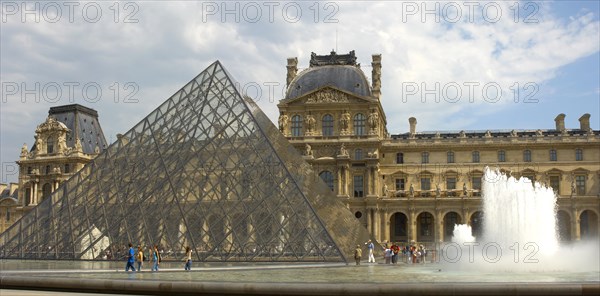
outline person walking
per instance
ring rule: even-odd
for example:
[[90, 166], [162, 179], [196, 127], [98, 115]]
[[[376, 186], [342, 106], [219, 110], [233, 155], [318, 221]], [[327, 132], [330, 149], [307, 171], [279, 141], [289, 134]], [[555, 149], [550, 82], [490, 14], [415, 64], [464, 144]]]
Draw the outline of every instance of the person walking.
[[392, 264], [397, 264], [398, 257], [399, 247], [396, 243], [393, 243], [391, 247], [392, 255]]
[[390, 248], [389, 248], [387, 244], [385, 244], [384, 249], [384, 254], [385, 264], [390, 264], [391, 260], [392, 252]]
[[152, 270], [153, 271], [158, 271], [158, 268], [160, 260], [160, 256], [157, 245], [154, 245], [154, 248], [152, 252], [151, 259], [153, 263]]
[[141, 268], [143, 264], [144, 258], [144, 254], [141, 246], [138, 246], [138, 250], [136, 255], [137, 267], [138, 272], [141, 271]]
[[186, 248], [186, 263], [184, 268], [186, 271], [190, 271], [191, 270], [192, 258], [192, 252], [190, 247], [188, 245]]
[[370, 240], [369, 239], [367, 243], [365, 243], [367, 246], [369, 254], [368, 255], [368, 263], [375, 263], [374, 250], [374, 245], [372, 241]]
[[362, 250], [360, 246], [361, 245], [357, 245], [354, 254], [354, 258], [356, 262], [356, 265], [360, 265], [360, 263], [362, 255]]
[[131, 269], [131, 270], [135, 272], [136, 270], [134, 266], [135, 256], [135, 252], [131, 243], [129, 243], [129, 249], [128, 253], [127, 262], [125, 269], [126, 272], [130, 271], [129, 270], [130, 267]]

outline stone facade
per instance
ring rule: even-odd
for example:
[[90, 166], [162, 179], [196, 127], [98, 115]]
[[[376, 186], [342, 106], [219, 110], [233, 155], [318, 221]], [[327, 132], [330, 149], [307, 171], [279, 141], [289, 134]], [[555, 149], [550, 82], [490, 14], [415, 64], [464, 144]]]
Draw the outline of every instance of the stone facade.
[[19, 166], [19, 175], [18, 184], [11, 184], [10, 188], [13, 193], [0, 197], [0, 234], [58, 188], [60, 184], [67, 180], [81, 169], [103, 149], [108, 147], [98, 120], [98, 115], [96, 111], [76, 104], [50, 108], [48, 118], [35, 129], [35, 141], [30, 151], [25, 143], [21, 149], [20, 159], [16, 162]]
[[379, 242], [393, 241], [400, 242], [415, 241], [432, 244], [451, 240], [454, 224], [460, 223], [471, 224], [475, 236], [481, 233], [482, 218], [481, 179], [485, 166], [498, 167], [502, 171], [517, 177], [523, 176], [553, 187], [558, 195], [558, 227], [561, 240], [576, 240], [598, 236], [600, 205], [600, 131], [590, 129], [589, 114], [581, 116], [579, 128], [567, 129], [564, 124], [564, 113], [555, 118], [556, 129], [435, 132], [418, 132], [416, 118], [409, 118], [410, 132], [390, 135], [387, 130], [385, 113], [381, 106], [381, 55], [372, 55], [372, 82], [365, 86], [367, 80], [352, 52], [348, 55], [337, 55], [333, 52], [328, 56], [312, 55], [310, 67], [298, 73], [296, 57], [288, 59], [287, 94], [278, 105], [280, 130], [314, 167], [316, 172], [348, 207]]

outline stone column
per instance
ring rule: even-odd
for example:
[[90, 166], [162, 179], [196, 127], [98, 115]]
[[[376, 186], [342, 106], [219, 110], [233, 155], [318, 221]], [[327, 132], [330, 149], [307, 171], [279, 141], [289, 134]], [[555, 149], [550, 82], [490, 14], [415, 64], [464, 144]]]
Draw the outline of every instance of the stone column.
[[36, 180], [37, 181], [33, 181], [33, 184], [32, 197], [30, 201], [30, 204], [35, 205], [38, 203], [38, 193], [37, 195], [38, 188], [38, 181]]
[[382, 239], [388, 242], [390, 241], [390, 229], [388, 215], [388, 211], [384, 209], [381, 209], [381, 229]]
[[379, 209], [374, 209], [374, 236], [377, 241], [381, 241], [380, 232], [380, 228], [381, 228], [380, 224], [381, 220], [380, 218]]
[[371, 210], [372, 209], [368, 208], [366, 210], [367, 218], [366, 216], [367, 225], [366, 227], [369, 233], [373, 235], [372, 224], [371, 218], [372, 220]]
[[575, 208], [573, 208], [572, 211], [573, 218], [572, 221], [573, 221], [572, 226], [572, 237], [574, 241], [578, 241], [581, 240], [580, 225], [580, 220], [579, 211]]
[[437, 234], [438, 238], [437, 241], [439, 242], [443, 242], [444, 240], [444, 223], [443, 219], [442, 212], [438, 210], [437, 212], [437, 216], [438, 224], [437, 222], [438, 228]]
[[417, 241], [417, 227], [416, 214], [414, 209], [411, 209], [410, 214], [410, 228], [409, 241], [412, 240]]

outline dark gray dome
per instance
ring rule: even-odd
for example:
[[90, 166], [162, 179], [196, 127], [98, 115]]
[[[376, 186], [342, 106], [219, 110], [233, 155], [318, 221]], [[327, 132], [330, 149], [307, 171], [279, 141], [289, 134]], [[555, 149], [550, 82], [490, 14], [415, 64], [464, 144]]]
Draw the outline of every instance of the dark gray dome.
[[355, 66], [345, 65], [334, 65], [330, 66], [322, 66], [312, 67], [303, 71], [291, 82], [285, 99], [291, 99], [296, 98], [322, 87], [329, 85], [348, 92], [361, 96], [370, 96], [371, 94], [367, 79], [362, 71]]

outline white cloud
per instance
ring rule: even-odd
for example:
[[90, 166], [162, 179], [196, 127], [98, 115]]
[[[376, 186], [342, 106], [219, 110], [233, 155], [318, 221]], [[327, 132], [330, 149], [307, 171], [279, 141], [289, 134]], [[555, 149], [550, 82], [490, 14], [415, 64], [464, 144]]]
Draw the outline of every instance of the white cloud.
[[[258, 23], [250, 23], [242, 17], [236, 23], [230, 15], [227, 22], [221, 22], [221, 14], [204, 15], [202, 2], [145, 1], [137, 3], [138, 11], [133, 15], [122, 6], [116, 24], [107, 3], [103, 3], [105, 14], [99, 23], [87, 23], [79, 17], [73, 22], [41, 23], [23, 22], [10, 16], [2, 26], [2, 47], [0, 76], [3, 82], [34, 83], [77, 81], [83, 83], [90, 81], [98, 82], [105, 89], [107, 97], [92, 105], [78, 97], [75, 102], [97, 109], [107, 137], [127, 130], [213, 61], [219, 59], [242, 85], [257, 84], [263, 87], [259, 105], [275, 123], [277, 115], [276, 102], [280, 99], [285, 86], [286, 57], [299, 57], [300, 67], [307, 67], [311, 50], [323, 55], [336, 48], [341, 54], [355, 49], [364, 73], [370, 78], [371, 53], [383, 54], [382, 100], [388, 121], [388, 130], [392, 133], [406, 132], [408, 116], [418, 117], [420, 130], [449, 129], [473, 129], [482, 116], [498, 116], [510, 108], [511, 84], [533, 82], [540, 85], [556, 77], [561, 68], [589, 55], [598, 54], [600, 41], [598, 15], [583, 8], [574, 16], [560, 16], [549, 3], [541, 2], [535, 17], [541, 22], [532, 24], [514, 21], [510, 6], [514, 2], [498, 2], [504, 14], [497, 23], [486, 22], [479, 13], [471, 23], [466, 9], [458, 23], [434, 22], [431, 15], [422, 23], [420, 14], [408, 17], [403, 9], [412, 2], [310, 2], [299, 2], [303, 13], [300, 21], [292, 23], [282, 10], [286, 1], [275, 7], [273, 23], [269, 22], [266, 7]], [[57, 103], [20, 103], [17, 94], [2, 104], [1, 117], [2, 161], [14, 161], [22, 142], [30, 144], [35, 126], [41, 122], [50, 106], [71, 103], [63, 100]], [[499, 83], [504, 89], [503, 101], [493, 104], [483, 101], [480, 86], [473, 104], [468, 101], [465, 86], [460, 103], [434, 102], [421, 103], [419, 91], [402, 103], [402, 82], [424, 83], [431, 89], [437, 81], [443, 86], [449, 83], [477, 82], [481, 86], [491, 82]], [[139, 85], [138, 104], [115, 103], [109, 88], [115, 82], [123, 84], [131, 81]], [[268, 98], [265, 83], [278, 82], [274, 98]], [[122, 23], [127, 16], [137, 19], [138, 23]], [[317, 22], [313, 21], [317, 7], [319, 12]], [[597, 84], [587, 91], [599, 90]]]

